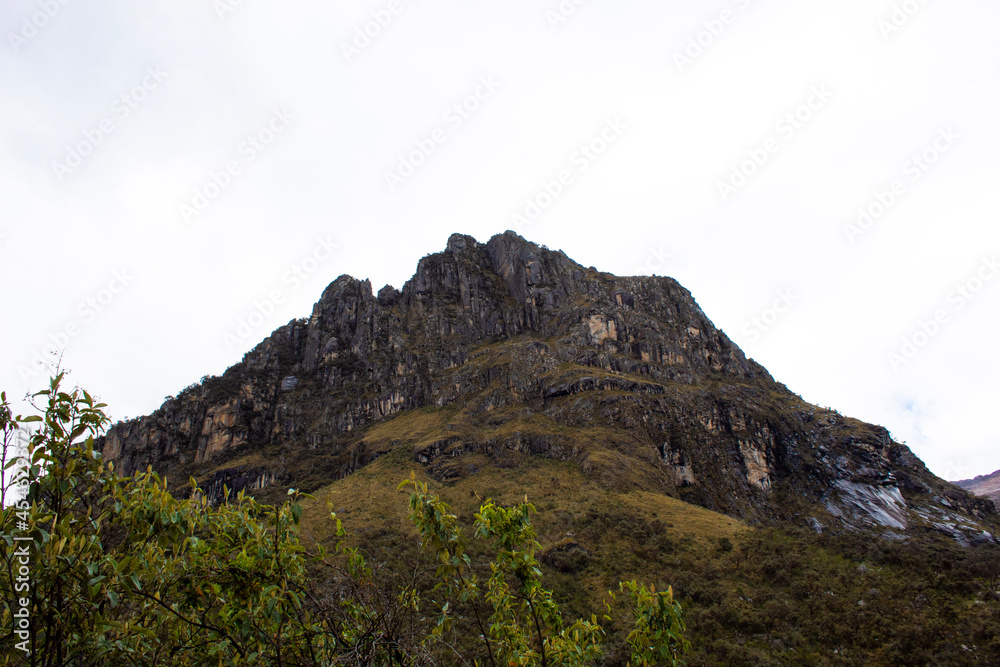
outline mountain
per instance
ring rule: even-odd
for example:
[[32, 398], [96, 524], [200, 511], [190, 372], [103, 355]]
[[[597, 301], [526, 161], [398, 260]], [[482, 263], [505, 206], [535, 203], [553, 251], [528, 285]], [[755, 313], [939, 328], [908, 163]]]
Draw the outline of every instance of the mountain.
[[958, 481], [952, 483], [978, 496], [982, 496], [992, 499], [997, 506], [1000, 507], [1000, 469], [992, 474], [979, 476], [972, 479]]
[[[216, 503], [229, 491], [244, 490], [266, 503], [282, 502], [291, 486], [313, 495], [302, 503], [302, 542], [330, 547], [335, 538], [334, 509], [349, 541], [374, 565], [374, 584], [395, 596], [393, 584], [428, 579], [438, 564], [422, 550], [397, 485], [412, 474], [448, 503], [467, 536], [483, 498], [505, 506], [532, 501], [545, 581], [570, 618], [590, 618], [620, 581], [635, 579], [676, 591], [692, 643], [687, 665], [1000, 665], [1000, 523], [993, 503], [934, 476], [905, 445], [893, 441], [887, 430], [809, 404], [775, 380], [712, 324], [688, 291], [669, 277], [614, 277], [508, 232], [481, 243], [463, 234], [449, 237], [445, 251], [424, 257], [401, 291], [342, 275], [326, 288], [309, 317], [282, 325], [221, 376], [204, 378], [144, 417], [113, 425], [99, 446], [124, 474], [150, 466], [165, 476], [174, 493], [190, 493], [189, 476]], [[457, 665], [481, 660], [466, 608], [447, 639]], [[604, 666], [626, 665], [626, 621], [610, 611]], [[313, 574], [321, 589], [336, 599], [337, 582], [322, 568]], [[490, 574], [481, 560], [476, 574], [484, 581]]]
[[310, 316], [281, 326], [226, 372], [185, 389], [150, 415], [112, 426], [101, 446], [124, 474], [151, 466], [177, 484], [193, 476], [210, 497], [220, 499], [224, 487], [277, 499], [288, 486], [311, 492], [346, 477], [392, 453], [446, 486], [497, 469], [513, 480], [540, 460], [569, 463], [594, 487], [618, 493], [641, 492], [683, 501], [753, 524], [791, 521], [821, 531], [827, 528], [874, 531], [895, 540], [926, 531], [942, 533], [964, 546], [991, 542], [997, 513], [993, 504], [934, 476], [905, 445], [893, 441], [886, 429], [808, 404], [769, 375], [711, 322], [686, 289], [668, 277], [618, 277], [579, 265], [564, 253], [536, 245], [509, 231], [482, 243], [467, 235], [452, 234], [444, 251], [421, 258], [413, 277], [399, 290], [387, 285], [374, 294], [370, 282], [342, 275], [326, 288]]

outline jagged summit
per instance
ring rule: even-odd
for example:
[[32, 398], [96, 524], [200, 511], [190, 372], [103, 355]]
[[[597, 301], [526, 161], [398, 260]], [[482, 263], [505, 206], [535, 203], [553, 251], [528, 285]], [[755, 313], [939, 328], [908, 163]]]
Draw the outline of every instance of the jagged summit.
[[[486, 465], [517, 469], [532, 456], [569, 461], [606, 488], [662, 493], [745, 519], [762, 521], [794, 514], [815, 527], [835, 524], [903, 533], [919, 526], [947, 532], [964, 544], [993, 539], [981, 525], [994, 507], [933, 476], [905, 445], [892, 441], [886, 430], [808, 404], [779, 383], [714, 326], [686, 289], [667, 277], [618, 277], [589, 268], [509, 231], [481, 243], [469, 235], [451, 234], [443, 251], [425, 256], [400, 291], [388, 285], [373, 294], [371, 282], [341, 275], [325, 289], [307, 321], [295, 320], [275, 331], [223, 375], [181, 393], [150, 416], [112, 427], [102, 447], [127, 473], [149, 464], [179, 480], [192, 475], [217, 489], [223, 479], [266, 494], [269, 487], [313, 489], [350, 474], [387, 453], [403, 451], [432, 477], [445, 482], [474, 475]], [[383, 436], [382, 424], [422, 410], [433, 411], [427, 429], [395, 437]]]

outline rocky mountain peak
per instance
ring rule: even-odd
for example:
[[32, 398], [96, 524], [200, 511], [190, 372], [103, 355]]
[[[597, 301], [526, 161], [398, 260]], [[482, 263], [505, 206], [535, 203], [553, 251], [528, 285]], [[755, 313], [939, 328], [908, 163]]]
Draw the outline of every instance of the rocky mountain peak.
[[[278, 329], [223, 375], [186, 390], [151, 415], [112, 427], [102, 446], [126, 473], [150, 464], [178, 480], [194, 474], [206, 488], [221, 488], [220, 479], [241, 480], [257, 491], [292, 486], [308, 491], [350, 474], [389, 452], [403, 451], [432, 476], [445, 482], [473, 475], [485, 465], [517, 469], [532, 456], [570, 461], [603, 486], [669, 495], [754, 522], [795, 515], [817, 529], [834, 524], [901, 534], [919, 527], [946, 532], [964, 544], [993, 539], [981, 524], [994, 507], [933, 476], [905, 445], [892, 441], [885, 429], [812, 406], [774, 380], [709, 320], [687, 289], [666, 277], [618, 277], [589, 268], [509, 231], [481, 243], [469, 235], [451, 234], [443, 251], [422, 257], [412, 278], [399, 290], [387, 285], [374, 296], [370, 281], [341, 275], [326, 288], [307, 320], [296, 320]], [[407, 419], [425, 425], [407, 432]]]

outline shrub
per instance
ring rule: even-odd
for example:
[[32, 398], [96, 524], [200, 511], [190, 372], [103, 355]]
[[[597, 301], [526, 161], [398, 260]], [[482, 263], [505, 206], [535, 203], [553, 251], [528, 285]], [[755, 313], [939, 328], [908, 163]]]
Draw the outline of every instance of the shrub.
[[[473, 616], [490, 665], [587, 665], [600, 655], [603, 632], [596, 619], [565, 621], [550, 591], [542, 586], [530, 503], [504, 508], [487, 499], [475, 516], [475, 538], [494, 546], [484, 586], [473, 573], [472, 562], [451, 509], [411, 476], [410, 517], [439, 564], [432, 585], [397, 584], [371, 567], [357, 549], [347, 546], [342, 522], [331, 512], [336, 527], [334, 549], [309, 553], [297, 538], [302, 510], [295, 489], [280, 506], [263, 505], [241, 493], [213, 508], [195, 486], [191, 499], [173, 498], [165, 481], [150, 470], [125, 479], [94, 448], [94, 439], [109, 422], [100, 403], [84, 390], [62, 391], [62, 373], [34, 398], [46, 400], [43, 416], [13, 417], [4, 397], [0, 397], [0, 427], [6, 437], [24, 423], [40, 422], [42, 427], [30, 440], [27, 460], [28, 498], [2, 511], [0, 550], [0, 640], [14, 647], [0, 661], [4, 665], [258, 665], [429, 665], [451, 622]], [[677, 664], [687, 646], [681, 612], [670, 591], [658, 592], [633, 581], [621, 584], [633, 603], [634, 628], [629, 637], [633, 664]], [[432, 619], [421, 612], [427, 606], [437, 610]]]

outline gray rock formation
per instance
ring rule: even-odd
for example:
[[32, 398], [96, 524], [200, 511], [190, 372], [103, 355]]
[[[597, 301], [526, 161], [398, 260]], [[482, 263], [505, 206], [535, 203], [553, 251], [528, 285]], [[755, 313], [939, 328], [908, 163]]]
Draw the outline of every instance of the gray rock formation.
[[[310, 490], [349, 474], [396, 447], [412, 447], [413, 460], [443, 481], [474, 473], [482, 461], [515, 469], [529, 455], [576, 461], [589, 476], [614, 489], [640, 488], [667, 494], [755, 522], [801, 514], [801, 521], [898, 532], [949, 525], [971, 540], [994, 507], [933, 476], [906, 446], [892, 441], [886, 430], [810, 405], [776, 381], [715, 326], [681, 285], [667, 277], [618, 277], [580, 266], [560, 251], [548, 251], [508, 231], [483, 244], [468, 236], [453, 234], [443, 252], [424, 257], [401, 291], [386, 285], [375, 295], [369, 282], [342, 275], [326, 288], [310, 317], [280, 327], [227, 372], [182, 392], [151, 415], [113, 426], [102, 449], [126, 474], [149, 465], [177, 480], [245, 480], [256, 488], [270, 482]], [[419, 410], [444, 410], [439, 433], [386, 442], [372, 430], [396, 415]]]

